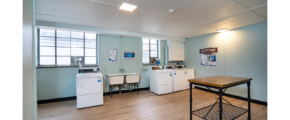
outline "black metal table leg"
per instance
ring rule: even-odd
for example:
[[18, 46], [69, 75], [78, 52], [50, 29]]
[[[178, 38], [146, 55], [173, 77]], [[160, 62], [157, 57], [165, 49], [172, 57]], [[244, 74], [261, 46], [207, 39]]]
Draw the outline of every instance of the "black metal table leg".
[[190, 104], [190, 120], [192, 120], [192, 83], [189, 83], [190, 89], [190, 100], [189, 98]]
[[112, 97], [112, 86], [109, 86], [110, 91], [111, 95], [111, 99]]
[[121, 94], [121, 85], [119, 85], [119, 94]]
[[138, 82], [137, 84], [137, 95], [138, 93]]
[[248, 120], [251, 120], [251, 110], [250, 103], [251, 99], [250, 94], [250, 83], [251, 85], [250, 80], [248, 83], [247, 81], [248, 95]]
[[222, 88], [219, 88], [219, 103], [220, 101], [219, 106], [219, 120], [222, 120], [222, 111], [223, 113], [222, 106]]

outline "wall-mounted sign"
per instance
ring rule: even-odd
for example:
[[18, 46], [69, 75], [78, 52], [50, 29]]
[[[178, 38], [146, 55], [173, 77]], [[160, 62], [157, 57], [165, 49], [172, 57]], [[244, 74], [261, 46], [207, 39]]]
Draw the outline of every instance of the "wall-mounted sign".
[[208, 54], [217, 53], [218, 52], [218, 48], [217, 47], [215, 48], [208, 48], [200, 49], [200, 54], [206, 54], [204, 55]]
[[135, 52], [124, 52], [124, 59], [135, 59]]
[[216, 66], [216, 55], [212, 54], [214, 55], [208, 55], [208, 65], [211, 66]]
[[109, 61], [117, 61], [117, 49], [110, 49], [109, 52]]
[[201, 55], [201, 65], [206, 66], [208, 65], [208, 56], [206, 55]]

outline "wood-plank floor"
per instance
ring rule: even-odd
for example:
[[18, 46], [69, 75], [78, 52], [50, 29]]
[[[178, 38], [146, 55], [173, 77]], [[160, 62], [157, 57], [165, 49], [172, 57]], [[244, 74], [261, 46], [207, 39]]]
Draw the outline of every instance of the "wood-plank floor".
[[[72, 100], [68, 101], [58, 102], [43, 104], [38, 105], [38, 119], [41, 120], [189, 120], [189, 90], [186, 90], [169, 94], [158, 96], [148, 90], [139, 91], [138, 95], [133, 92], [130, 93], [114, 94], [112, 99], [110, 96], [104, 96], [104, 105], [95, 107], [86, 108], [77, 110], [76, 107], [76, 100]], [[193, 89], [193, 110], [194, 110], [213, 104], [218, 96], [215, 94], [196, 89]], [[267, 120], [267, 106], [252, 103], [251, 105], [252, 109], [251, 110], [252, 120]], [[247, 102], [227, 97], [223, 97], [227, 100], [234, 105], [247, 109]], [[236, 119], [239, 120], [247, 120], [247, 113]], [[200, 120], [202, 119], [193, 115], [193, 120]]]

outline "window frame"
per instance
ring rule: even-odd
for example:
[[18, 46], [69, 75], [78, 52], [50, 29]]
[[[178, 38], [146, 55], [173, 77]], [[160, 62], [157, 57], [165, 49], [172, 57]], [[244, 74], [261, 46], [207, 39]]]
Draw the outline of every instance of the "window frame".
[[[157, 65], [158, 64], [156, 61], [156, 64], [152, 63], [151, 64], [151, 39], [148, 39], [149, 41], [148, 45], [149, 43], [149, 50], [143, 50], [143, 43], [144, 45], [143, 40], [142, 38], [142, 60], [143, 66]], [[149, 63], [143, 63], [143, 51], [149, 51]], [[153, 45], [157, 45], [157, 50], [152, 50], [153, 51], [157, 51], [157, 57], [155, 57], [159, 59], [159, 53], [158, 55], [159, 51], [159, 40], [156, 40], [157, 43], [156, 44], [152, 44]], [[146, 42], [145, 44], [147, 44]]]
[[[37, 31], [37, 64], [37, 68], [54, 68], [71, 67], [78, 67], [78, 65], [71, 65], [71, 61], [70, 60], [70, 65], [57, 65], [57, 59], [58, 55], [57, 54], [57, 50], [58, 46], [57, 45], [57, 38], [67, 38], [65, 37], [57, 37], [57, 30], [54, 30], [54, 36], [55, 37], [47, 36], [40, 36], [40, 29], [42, 28], [38, 28]], [[53, 65], [40, 65], [40, 39], [41, 37], [54, 38], [54, 46], [46, 46], [49, 47], [54, 47], [55, 52], [54, 50], [55, 64]], [[92, 49], [91, 47], [86, 47], [85, 44], [86, 38], [85, 37], [86, 32], [81, 32], [83, 33], [83, 37], [82, 39], [76, 38], [71, 38], [71, 36], [67, 39], [70, 39], [70, 47], [59, 47], [62, 48], [70, 48], [70, 55], [69, 57], [72, 57], [71, 52], [71, 48], [83, 48], [83, 56], [78, 56], [83, 58], [88, 57], [96, 57], [96, 64], [85, 64], [84, 58], [82, 62], [84, 67], [98, 67], [99, 61], [97, 60], [98, 58], [98, 51], [99, 49], [98, 44], [98, 40], [99, 34], [96, 34], [96, 40], [95, 38], [96, 43], [96, 47], [93, 49], [96, 49], [96, 56], [86, 56], [85, 53], [85, 48]], [[83, 40], [83, 47], [72, 47], [71, 44], [71, 39], [76, 39]], [[70, 33], [73, 32], [77, 32], [75, 31], [69, 31]], [[65, 57], [61, 55], [60, 55], [60, 57]], [[47, 29], [49, 30], [53, 30], [54, 29]], [[87, 39], [88, 40], [94, 40], [92, 39]], [[69, 56], [65, 56], [67, 57]]]

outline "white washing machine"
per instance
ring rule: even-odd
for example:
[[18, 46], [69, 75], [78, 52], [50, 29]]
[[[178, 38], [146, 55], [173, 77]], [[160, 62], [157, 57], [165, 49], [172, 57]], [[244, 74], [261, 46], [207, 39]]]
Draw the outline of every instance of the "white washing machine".
[[103, 105], [103, 77], [102, 73], [99, 72], [99, 68], [81, 68], [83, 69], [78, 69], [78, 73], [76, 76], [77, 97], [77, 109], [82, 108], [90, 107], [94, 106]]
[[183, 90], [189, 89], [189, 84], [188, 79], [193, 77], [194, 79], [194, 70], [192, 69], [186, 69], [184, 65], [178, 65], [176, 66], [164, 66], [164, 70], [169, 71], [173, 71], [174, 74], [172, 75], [174, 76], [173, 79], [173, 92], [175, 92]]
[[174, 92], [173, 91], [173, 86], [172, 88], [173, 78], [173, 71], [168, 71], [162, 70], [162, 67], [160, 66], [156, 67], [151, 67], [150, 74], [150, 91], [158, 95], [166, 94]]
[[[186, 80], [183, 82], [183, 86], [187, 86], [187, 89], [189, 89], [189, 84], [188, 80], [191, 79], [195, 79], [195, 70], [193, 69], [184, 69], [185, 75]], [[192, 88], [194, 88], [194, 85], [192, 85]]]

